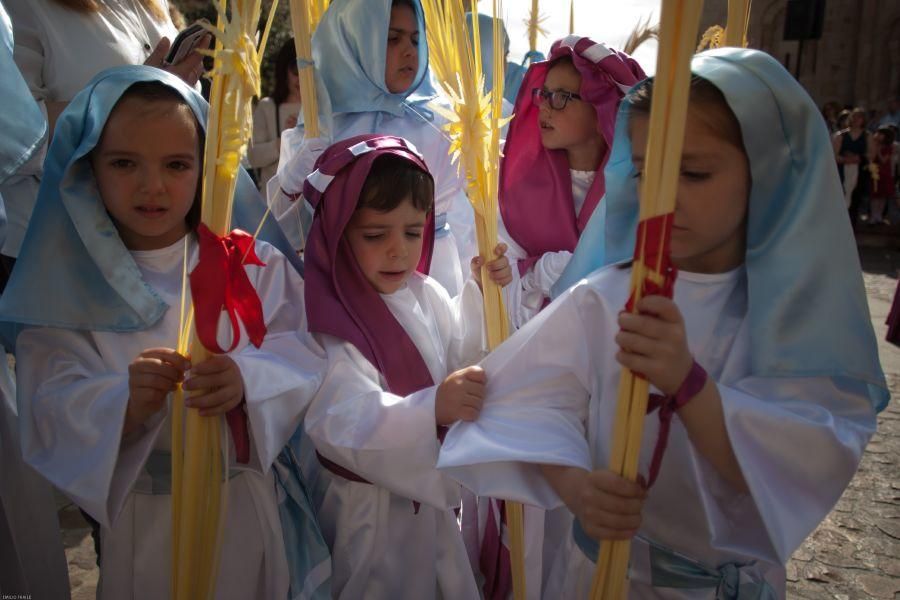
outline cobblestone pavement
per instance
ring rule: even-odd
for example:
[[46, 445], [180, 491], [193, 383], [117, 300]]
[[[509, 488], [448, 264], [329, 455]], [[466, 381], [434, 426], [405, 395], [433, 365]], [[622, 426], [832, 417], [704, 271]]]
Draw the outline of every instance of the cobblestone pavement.
[[833, 511], [793, 557], [788, 566], [788, 596], [792, 598], [850, 600], [874, 598], [900, 600], [900, 451], [900, 350], [884, 342], [884, 324], [897, 282], [896, 276], [900, 263], [900, 253], [866, 248], [862, 254], [869, 305], [878, 338], [881, 361], [893, 398], [887, 409], [878, 417], [878, 429], [867, 449], [857, 474]]
[[[795, 554], [788, 565], [788, 597], [809, 600], [853, 600], [884, 599], [900, 600], [900, 444], [900, 402], [894, 400], [878, 418], [878, 430], [867, 450], [857, 474], [831, 514]], [[900, 400], [900, 350], [882, 341], [885, 333], [884, 321], [891, 303], [900, 267], [900, 252], [866, 248], [862, 253], [867, 293], [877, 336], [882, 364], [893, 396]], [[88, 600], [95, 597], [98, 572], [89, 528], [75, 506], [61, 501], [60, 518], [64, 533], [73, 600]]]

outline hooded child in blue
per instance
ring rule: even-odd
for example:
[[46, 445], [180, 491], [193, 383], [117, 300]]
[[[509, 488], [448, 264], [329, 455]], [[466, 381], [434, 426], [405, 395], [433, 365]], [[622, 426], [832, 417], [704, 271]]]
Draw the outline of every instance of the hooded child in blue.
[[[549, 508], [566, 504], [577, 518], [567, 545], [553, 566], [547, 589], [556, 597], [585, 597], [590, 585], [599, 540], [632, 538], [631, 598], [783, 598], [785, 591], [784, 564], [836, 503], [855, 471], [887, 396], [865, 300], [860, 269], [827, 136], [814, 102], [771, 56], [749, 49], [719, 49], [696, 56], [672, 240], [672, 261], [679, 270], [672, 300], [650, 295], [639, 302], [640, 315], [620, 315], [629, 295], [630, 265], [638, 217], [637, 177], [643, 158], [651, 84], [641, 84], [622, 102], [611, 159], [606, 169], [607, 195], [583, 236], [569, 271], [575, 284], [482, 363], [492, 384], [478, 422], [454, 426], [447, 437], [438, 463], [476, 493], [513, 499]], [[639, 470], [658, 476], [649, 491], [608, 472], [621, 369], [624, 364], [646, 375], [666, 410], [646, 416]], [[611, 494], [623, 500], [611, 511], [604, 502]], [[656, 453], [668, 427], [668, 446]]]
[[[435, 206], [436, 240], [430, 275], [442, 284], [453, 297], [458, 293], [466, 276], [468, 261], [475, 254], [470, 231], [474, 226], [472, 212], [465, 196], [465, 182], [448, 155], [449, 143], [442, 130], [445, 121], [427, 108], [425, 103], [433, 97], [419, 94], [427, 76], [428, 54], [423, 13], [419, 0], [337, 0], [329, 6], [313, 37], [313, 57], [320, 80], [320, 121], [331, 128], [320, 138], [306, 139], [302, 125], [283, 134], [281, 156], [277, 175], [269, 185], [269, 204], [289, 238], [300, 249], [306, 236], [297, 213], [303, 204], [299, 201], [305, 178], [313, 171], [316, 158], [334, 141], [371, 133], [401, 137], [409, 141], [422, 153], [435, 181]], [[461, 245], [458, 240], [470, 240]]]
[[[21, 440], [24, 459], [101, 524], [102, 562], [99, 598], [160, 598], [169, 595], [171, 471], [168, 395], [182, 380], [186, 389], [214, 391], [192, 396], [189, 404], [211, 418], [235, 408], [248, 424], [246, 438], [234, 439], [217, 598], [285, 597], [298, 562], [287, 559], [279, 518], [279, 501], [270, 468], [296, 429], [315, 390], [323, 362], [306, 344], [302, 279], [287, 258], [266, 242], [255, 242], [255, 261], [247, 260], [239, 275], [258, 297], [264, 337], [249, 344], [246, 321], [233, 333], [228, 319], [221, 315], [215, 333], [219, 345], [234, 350], [195, 364], [175, 351], [181, 328], [180, 304], [191, 301], [183, 276], [196, 268], [199, 251], [195, 233], [206, 106], [200, 95], [173, 76], [152, 67], [134, 66], [105, 70], [74, 98], [58, 121], [36, 207], [15, 272], [3, 300], [4, 318], [33, 325], [18, 335], [17, 350]], [[259, 200], [251, 181], [242, 172], [235, 203], [235, 218], [254, 231], [259, 221], [247, 207]], [[291, 509], [291, 526], [306, 530], [313, 513]], [[247, 442], [247, 455], [237, 462], [238, 442]], [[294, 484], [284, 490], [306, 504]], [[322, 540], [305, 537], [304, 542], [322, 549]]]

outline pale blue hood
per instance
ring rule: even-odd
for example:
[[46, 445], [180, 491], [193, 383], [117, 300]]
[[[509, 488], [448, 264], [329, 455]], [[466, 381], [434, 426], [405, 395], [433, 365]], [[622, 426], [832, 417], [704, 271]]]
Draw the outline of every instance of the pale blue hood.
[[385, 82], [386, 51], [392, 0], [335, 0], [329, 7], [317, 28], [312, 41], [312, 51], [317, 73], [326, 90], [331, 113], [385, 112], [397, 116], [405, 114], [404, 103], [424, 100], [433, 96], [428, 75], [428, 50], [423, 12], [419, 0], [412, 0], [416, 10], [419, 33], [419, 66], [414, 82], [405, 93], [394, 94], [389, 91]]

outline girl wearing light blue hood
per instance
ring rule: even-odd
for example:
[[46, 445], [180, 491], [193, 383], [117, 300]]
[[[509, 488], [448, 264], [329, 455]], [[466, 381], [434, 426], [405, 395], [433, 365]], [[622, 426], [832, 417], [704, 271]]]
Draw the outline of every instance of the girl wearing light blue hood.
[[421, 94], [427, 79], [428, 52], [423, 14], [419, 0], [337, 0], [329, 6], [313, 38], [313, 58], [320, 81], [318, 98], [324, 137], [305, 140], [303, 125], [283, 134], [281, 156], [277, 176], [268, 186], [270, 206], [295, 247], [303, 248], [304, 236], [298, 202], [306, 176], [312, 172], [316, 158], [334, 141], [371, 133], [401, 137], [411, 142], [423, 156], [435, 181], [435, 211], [436, 239], [431, 274], [453, 297], [458, 293], [468, 272], [468, 261], [475, 254], [472, 211], [465, 196], [465, 182], [448, 155], [449, 143], [442, 131], [445, 121], [431, 112], [425, 105], [435, 97]]
[[[69, 105], [57, 123], [35, 209], [16, 268], [0, 304], [0, 319], [38, 326], [19, 333], [16, 351], [23, 458], [101, 524], [102, 559], [98, 598], [167, 598], [170, 584], [171, 478], [169, 395], [178, 383], [203, 392], [187, 401], [210, 418], [228, 413], [231, 464], [216, 599], [281, 598], [309, 583], [297, 578], [323, 564], [321, 582], [327, 582], [329, 559], [314, 519], [304, 492], [281, 451], [300, 423], [324, 363], [306, 344], [302, 279], [290, 262], [270, 244], [236, 233], [220, 239], [198, 222], [202, 147], [207, 108], [200, 95], [173, 76], [151, 67], [124, 67], [101, 72]], [[196, 365], [175, 351], [180, 330], [179, 306], [187, 293], [198, 307], [211, 299], [213, 308], [225, 307], [232, 319], [214, 310], [197, 313], [197, 331], [206, 346], [229, 348]], [[209, 295], [225, 275], [215, 268], [207, 281], [194, 280], [204, 264], [216, 263], [220, 250], [233, 246], [240, 250], [228, 256], [249, 257], [231, 271], [233, 296], [243, 282], [243, 304], [240, 325], [228, 299]], [[258, 196], [248, 176], [241, 171], [235, 202], [235, 221], [254, 231], [261, 215]], [[293, 527], [282, 534], [279, 516], [286, 514]], [[192, 272], [190, 288], [183, 285], [184, 272]]]
[[[759, 51], [729, 48], [702, 53], [692, 60], [694, 74], [671, 242], [671, 261], [678, 271], [673, 300], [650, 294], [638, 303], [639, 314], [621, 313], [629, 296], [630, 264], [638, 221], [637, 178], [642, 167], [653, 82], [639, 84], [621, 104], [612, 155], [605, 171], [607, 193], [583, 236], [563, 280], [578, 282], [481, 363], [491, 385], [478, 421], [454, 426], [445, 440], [438, 464], [476, 493], [521, 501], [548, 509], [566, 504], [577, 518], [543, 588], [547, 598], [587, 598], [600, 541], [632, 538], [630, 598], [769, 599], [785, 597], [785, 562], [834, 506], [854, 473], [888, 395], [879, 363], [858, 260], [826, 131], [813, 101], [774, 59]], [[651, 385], [653, 411], [646, 418], [640, 461], [643, 486], [608, 472], [620, 373], [623, 366], [645, 374]]]

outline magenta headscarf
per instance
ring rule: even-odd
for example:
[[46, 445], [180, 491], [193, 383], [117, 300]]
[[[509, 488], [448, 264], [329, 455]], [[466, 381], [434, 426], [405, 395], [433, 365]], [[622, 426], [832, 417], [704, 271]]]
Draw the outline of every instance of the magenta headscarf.
[[[343, 233], [356, 209], [360, 193], [376, 157], [389, 154], [403, 158], [430, 175], [423, 158], [412, 144], [402, 138], [367, 134], [336, 142], [322, 153], [315, 164], [316, 170], [308, 176], [304, 184], [303, 196], [316, 210], [305, 248], [305, 304], [310, 331], [333, 335], [351, 343], [383, 374], [390, 392], [404, 396], [434, 384], [427, 366], [413, 342], [362, 272]], [[417, 271], [427, 274], [432, 257], [434, 238], [433, 211], [429, 211], [423, 234], [423, 250]]]
[[[605, 191], [603, 171], [612, 147], [618, 105], [625, 93], [646, 76], [638, 63], [627, 55], [584, 37], [572, 35], [554, 42], [547, 60], [532, 65], [526, 73], [515, 104], [514, 117], [510, 125], [500, 169], [499, 204], [504, 224], [511, 237], [525, 250], [529, 258], [519, 261], [520, 274], [524, 274], [546, 252], [566, 250], [573, 251], [581, 233]], [[532, 103], [532, 89], [542, 87], [554, 61], [569, 55], [582, 78], [579, 93], [584, 101], [595, 106], [600, 133], [606, 142], [607, 147], [580, 213], [574, 215], [571, 176], [565, 150], [546, 150], [541, 143], [538, 115], [539, 108]]]

